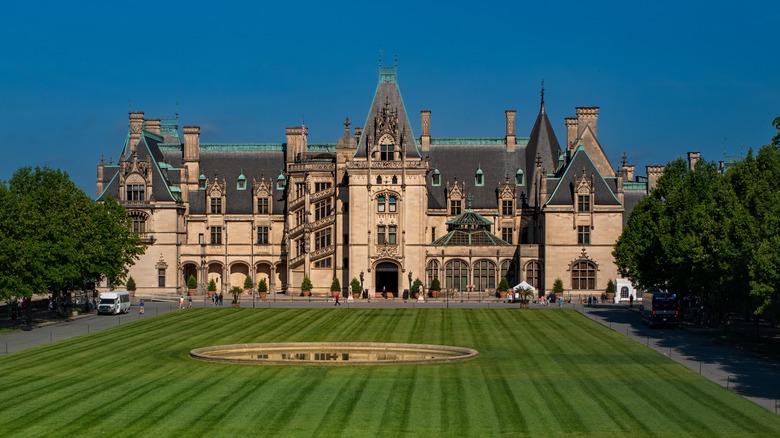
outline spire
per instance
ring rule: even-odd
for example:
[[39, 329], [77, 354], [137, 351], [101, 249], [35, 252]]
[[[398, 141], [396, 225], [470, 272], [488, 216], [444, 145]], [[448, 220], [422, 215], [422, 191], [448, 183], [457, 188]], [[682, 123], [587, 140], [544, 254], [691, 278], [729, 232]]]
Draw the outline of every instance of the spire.
[[544, 80], [542, 80], [541, 83], [541, 89], [540, 93], [541, 97], [540, 112], [541, 114], [545, 114], [546, 113], [545, 109], [544, 100], [544, 92], [545, 94], [544, 85]]

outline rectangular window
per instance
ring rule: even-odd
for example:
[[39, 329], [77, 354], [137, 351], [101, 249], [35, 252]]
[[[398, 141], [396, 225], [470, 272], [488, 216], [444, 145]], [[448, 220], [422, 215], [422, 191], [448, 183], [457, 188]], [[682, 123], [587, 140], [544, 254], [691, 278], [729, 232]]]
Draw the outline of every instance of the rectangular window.
[[508, 228], [502, 228], [502, 239], [508, 243], [513, 243], [513, 231], [511, 227], [506, 227]]
[[145, 201], [145, 184], [128, 184], [126, 187], [126, 201]]
[[381, 145], [381, 149], [380, 160], [383, 161], [394, 161], [394, 145], [383, 145], [385, 144]]
[[296, 226], [298, 226], [304, 223], [304, 210], [302, 209], [296, 211]]
[[451, 200], [450, 203], [450, 214], [453, 215], [459, 215], [462, 213], [461, 208], [461, 200]]
[[265, 197], [261, 197], [257, 199], [257, 213], [260, 214], [269, 214], [269, 198]]
[[330, 188], [332, 183], [328, 182], [316, 182], [315, 185], [315, 192], [318, 192], [326, 190]]
[[305, 240], [302, 238], [300, 238], [295, 241], [296, 253], [296, 257], [303, 255], [305, 252]]
[[158, 269], [158, 287], [162, 287], [161, 288], [165, 287], [165, 269]]
[[397, 210], [397, 204], [396, 197], [392, 196], [390, 197], [389, 198], [389, 207], [388, 211], [392, 213], [396, 212]]
[[513, 207], [514, 203], [513, 200], [502, 200], [502, 215], [507, 216], [509, 216], [514, 215], [514, 211]]
[[318, 202], [315, 205], [315, 222], [326, 217], [330, 214], [330, 199]]
[[212, 214], [221, 214], [222, 212], [222, 199], [220, 198], [214, 197], [216, 198], [211, 198], [210, 203], [211, 208], [210, 210]]
[[589, 212], [591, 208], [590, 201], [590, 195], [578, 195], [578, 211], [581, 212]]
[[392, 244], [396, 244], [397, 242], [397, 227], [395, 226], [389, 226], [388, 229], [388, 243]]
[[431, 241], [435, 241], [436, 239], [436, 227], [432, 227], [431, 230]]
[[267, 226], [258, 226], [257, 229], [257, 244], [265, 245], [269, 243], [269, 227]]
[[378, 212], [382, 213], [386, 211], [386, 199], [384, 196], [380, 196], [377, 200], [377, 212]]
[[386, 227], [384, 226], [378, 226], [377, 229], [377, 243], [382, 244], [386, 243]]
[[326, 248], [331, 246], [331, 228], [327, 228], [322, 230], [315, 233], [315, 250]]
[[210, 228], [211, 244], [213, 245], [217, 245], [222, 244], [222, 227], [220, 226], [211, 226]]
[[590, 243], [590, 227], [588, 226], [578, 226], [578, 244], [583, 245], [589, 245]]
[[317, 268], [331, 268], [332, 266], [332, 259], [333, 258], [329, 257], [318, 261], [314, 263], [314, 267]]
[[441, 175], [438, 173], [434, 173], [432, 176], [432, 185], [435, 186], [440, 186], [441, 184]]
[[296, 197], [299, 198], [304, 196], [305, 194], [305, 183], [296, 183]]

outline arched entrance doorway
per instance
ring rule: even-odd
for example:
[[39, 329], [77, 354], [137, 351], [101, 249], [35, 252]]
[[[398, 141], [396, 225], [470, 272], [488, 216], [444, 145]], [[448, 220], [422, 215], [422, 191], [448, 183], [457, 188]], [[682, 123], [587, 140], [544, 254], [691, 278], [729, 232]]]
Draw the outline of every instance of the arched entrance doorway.
[[399, 267], [395, 263], [389, 262], [380, 262], [375, 269], [375, 275], [376, 295], [380, 297], [384, 290], [388, 296], [398, 296], [398, 275]]

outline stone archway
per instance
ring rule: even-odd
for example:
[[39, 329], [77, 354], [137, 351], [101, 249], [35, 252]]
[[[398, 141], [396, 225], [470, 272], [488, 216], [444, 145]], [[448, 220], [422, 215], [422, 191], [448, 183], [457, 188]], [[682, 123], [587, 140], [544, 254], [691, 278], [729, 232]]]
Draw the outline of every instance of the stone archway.
[[212, 263], [208, 265], [207, 278], [207, 286], [210, 281], [214, 280], [216, 287], [216, 293], [224, 292], [223, 287], [223, 266], [218, 263]]
[[250, 273], [249, 269], [249, 265], [242, 262], [237, 262], [230, 267], [229, 282], [228, 288], [232, 288], [233, 286], [237, 286], [243, 289], [243, 286], [246, 278]]
[[385, 261], [377, 264], [374, 270], [375, 272], [375, 283], [376, 287], [375, 294], [377, 296], [382, 296], [383, 292], [386, 292], [387, 297], [399, 297], [399, 266], [393, 262]]

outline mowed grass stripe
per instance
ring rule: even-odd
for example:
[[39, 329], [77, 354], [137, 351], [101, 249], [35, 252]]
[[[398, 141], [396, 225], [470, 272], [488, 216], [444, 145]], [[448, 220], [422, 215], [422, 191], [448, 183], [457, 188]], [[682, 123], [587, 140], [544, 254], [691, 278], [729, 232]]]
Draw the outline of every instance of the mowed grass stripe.
[[[499, 435], [664, 436], [671, 430], [686, 436], [780, 435], [780, 426], [775, 416], [640, 345], [570, 310], [447, 309], [243, 309], [209, 308], [174, 312], [0, 358], [0, 436], [76, 435], [80, 436], [199, 435], [220, 436], [252, 435], [319, 436], [495, 436]], [[477, 359], [455, 364], [376, 367], [359, 366], [315, 369], [290, 366], [243, 366], [200, 362], [187, 357], [191, 347], [232, 343], [287, 341], [360, 341], [413, 342], [467, 346], [481, 351]], [[96, 369], [117, 373], [100, 380], [109, 386], [96, 388]]]

